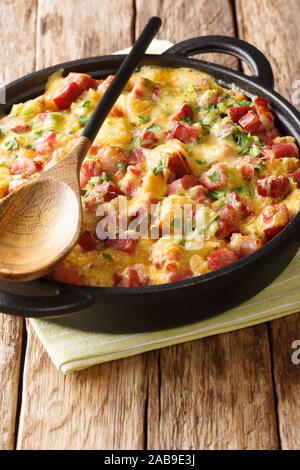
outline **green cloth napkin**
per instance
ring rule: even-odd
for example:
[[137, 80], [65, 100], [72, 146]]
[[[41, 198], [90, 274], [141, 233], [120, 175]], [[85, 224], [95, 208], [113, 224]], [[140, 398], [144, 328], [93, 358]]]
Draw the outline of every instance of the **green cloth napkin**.
[[[196, 314], [188, 319], [186, 312], [174, 317], [159, 312], [157, 307], [153, 307], [153, 314], [140, 310], [129, 308], [120, 309], [107, 305], [97, 305], [74, 314], [47, 320], [32, 319], [31, 322], [36, 332], [57, 368], [65, 373], [86, 368], [93, 365], [138, 354], [144, 352], [221, 333], [232, 331], [276, 319], [300, 311], [300, 291], [298, 279], [300, 278], [300, 249], [296, 256], [282, 274], [270, 285], [258, 294], [237, 307], [210, 318], [203, 317], [200, 321]], [[156, 41], [151, 44], [149, 53], [159, 53], [172, 45], [166, 41]]]

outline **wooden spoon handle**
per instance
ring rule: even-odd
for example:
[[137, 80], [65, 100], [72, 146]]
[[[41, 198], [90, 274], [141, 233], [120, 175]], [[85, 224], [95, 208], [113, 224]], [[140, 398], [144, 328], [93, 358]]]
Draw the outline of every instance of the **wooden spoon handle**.
[[156, 17], [152, 17], [148, 22], [144, 29], [132, 48], [130, 52], [123, 62], [110, 85], [105, 92], [86, 125], [81, 135], [88, 138], [92, 143], [95, 138], [100, 128], [111, 109], [137, 66], [142, 59], [147, 48], [156, 34], [162, 23], [160, 18]]

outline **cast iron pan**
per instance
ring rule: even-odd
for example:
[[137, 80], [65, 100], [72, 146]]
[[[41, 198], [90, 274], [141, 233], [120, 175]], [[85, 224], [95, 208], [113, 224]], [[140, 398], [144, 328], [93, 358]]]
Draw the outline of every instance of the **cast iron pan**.
[[[197, 277], [170, 284], [135, 288], [108, 288], [79, 286], [54, 282], [43, 279], [26, 283], [17, 283], [6, 281], [0, 281], [0, 312], [30, 317], [55, 316], [81, 310], [95, 303], [115, 305], [117, 309], [124, 308], [143, 314], [147, 312], [158, 313], [172, 318], [179, 314], [184, 318], [191, 310], [197, 315], [216, 314], [245, 300], [264, 288], [282, 272], [297, 252], [300, 239], [300, 213], [299, 213], [280, 234], [255, 253], [223, 269]], [[153, 65], [171, 67], [187, 67], [202, 71], [214, 76], [221, 85], [228, 86], [234, 82], [250, 98], [254, 95], [266, 97], [276, 117], [278, 126], [284, 134], [294, 136], [300, 146], [300, 114], [291, 104], [273, 90], [273, 74], [269, 62], [261, 52], [246, 42], [231, 37], [215, 36], [206, 36], [184, 41], [174, 46], [161, 55], [147, 55], [140, 65]], [[0, 106], [3, 111], [8, 112], [13, 104], [31, 99], [43, 93], [45, 84], [50, 74], [59, 69], [64, 69], [65, 75], [72, 71], [86, 73], [98, 79], [116, 72], [123, 60], [123, 55], [110, 55], [77, 60], [65, 63], [36, 72], [10, 83], [6, 88], [6, 104]], [[228, 68], [211, 63], [188, 58], [187, 56], [205, 52], [222, 52], [238, 57], [249, 65], [254, 75], [250, 77]]]

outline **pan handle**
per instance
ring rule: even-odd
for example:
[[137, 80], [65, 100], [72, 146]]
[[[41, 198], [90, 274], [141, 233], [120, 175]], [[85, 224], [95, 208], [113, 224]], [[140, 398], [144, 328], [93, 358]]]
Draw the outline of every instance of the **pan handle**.
[[56, 295], [42, 295], [30, 297], [23, 295], [18, 295], [2, 291], [0, 291], [0, 311], [3, 313], [12, 314], [19, 317], [23, 317], [36, 318], [56, 316], [81, 310], [93, 304], [94, 300], [93, 297], [85, 292], [81, 292], [67, 287], [57, 290]]
[[171, 55], [177, 55], [186, 57], [200, 53], [214, 52], [227, 53], [236, 57], [244, 61], [251, 69], [254, 75], [253, 77], [261, 82], [265, 87], [273, 88], [274, 84], [274, 78], [272, 69], [269, 62], [262, 52], [252, 45], [240, 39], [227, 36], [217, 36], [207, 36], [192, 38], [181, 42], [168, 49], [162, 54]]

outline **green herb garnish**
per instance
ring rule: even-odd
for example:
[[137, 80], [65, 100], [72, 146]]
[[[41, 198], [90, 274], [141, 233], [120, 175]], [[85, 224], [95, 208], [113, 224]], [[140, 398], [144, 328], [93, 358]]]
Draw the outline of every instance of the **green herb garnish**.
[[126, 167], [125, 164], [119, 161], [116, 163], [117, 168], [122, 171], [124, 171]]
[[88, 121], [88, 117], [83, 115], [84, 116], [80, 116], [78, 120], [79, 124], [83, 126], [85, 126], [86, 125]]
[[213, 181], [217, 181], [220, 177], [219, 173], [216, 171], [215, 170], [212, 174], [208, 175], [209, 179], [213, 182]]
[[149, 122], [149, 116], [147, 115], [139, 115], [137, 116], [138, 124], [143, 124]]
[[15, 137], [5, 142], [5, 146], [7, 150], [14, 150], [18, 148], [18, 143]]
[[155, 124], [153, 124], [147, 128], [147, 130], [151, 130], [153, 132], [157, 132], [161, 131], [161, 127], [158, 125], [154, 123]]
[[164, 162], [163, 164], [162, 160], [159, 160], [158, 164], [154, 167], [152, 171], [155, 176], [159, 176], [157, 175], [159, 174], [165, 169]]
[[110, 262], [114, 261], [113, 260], [111, 255], [107, 253], [102, 253], [102, 257], [105, 261]]

